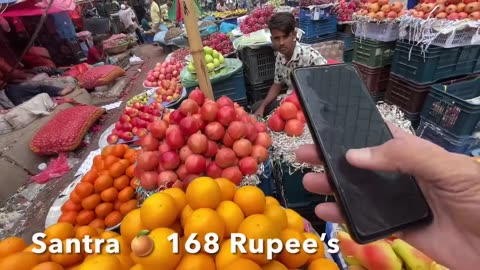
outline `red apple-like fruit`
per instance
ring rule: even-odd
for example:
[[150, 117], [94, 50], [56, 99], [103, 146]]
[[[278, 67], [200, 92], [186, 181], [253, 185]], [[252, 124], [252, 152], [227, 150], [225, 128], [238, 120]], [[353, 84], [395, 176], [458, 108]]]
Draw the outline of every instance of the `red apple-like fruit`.
[[116, 144], [118, 142], [119, 138], [117, 135], [111, 134], [107, 137], [107, 142], [110, 144]]

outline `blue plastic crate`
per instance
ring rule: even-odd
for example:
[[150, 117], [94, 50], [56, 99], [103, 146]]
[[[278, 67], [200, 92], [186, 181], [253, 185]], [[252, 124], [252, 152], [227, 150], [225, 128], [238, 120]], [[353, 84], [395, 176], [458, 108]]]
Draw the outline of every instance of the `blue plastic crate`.
[[337, 16], [331, 16], [326, 19], [315, 21], [308, 19], [299, 19], [299, 28], [304, 31], [303, 37], [308, 38], [316, 37], [336, 33], [337, 31]]
[[301, 42], [307, 44], [311, 44], [323, 42], [334, 40], [336, 39], [336, 35], [334, 32], [333, 34], [323, 35], [322, 36], [307, 38], [309, 37], [302, 37]]
[[342, 40], [344, 43], [345, 48], [344, 49], [345, 51], [353, 49], [353, 44], [355, 37], [352, 33], [338, 32], [337, 35], [337, 40]]
[[417, 136], [421, 137], [438, 145], [450, 152], [465, 154], [468, 154], [469, 150], [480, 142], [472, 136], [456, 136], [426, 120], [421, 117], [419, 125], [416, 132]]
[[[300, 20], [312, 20], [313, 15], [309, 8], [301, 8], [298, 16]], [[330, 6], [331, 7], [320, 8], [319, 20], [326, 19], [333, 15], [332, 12], [332, 7]]]
[[[246, 87], [245, 83], [244, 78], [243, 70], [240, 70], [224, 81], [216, 82], [212, 84], [212, 89], [215, 100], [222, 96], [227, 96], [235, 102], [239, 103], [241, 105], [247, 104]], [[186, 89], [188, 94], [189, 93], [198, 86], [193, 86]]]

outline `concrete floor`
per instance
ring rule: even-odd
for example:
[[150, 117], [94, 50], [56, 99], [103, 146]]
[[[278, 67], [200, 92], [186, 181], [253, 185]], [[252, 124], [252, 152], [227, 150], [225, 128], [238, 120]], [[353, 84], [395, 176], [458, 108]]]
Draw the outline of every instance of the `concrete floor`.
[[[108, 111], [104, 118], [100, 121], [100, 128], [97, 132], [88, 134], [90, 143], [85, 147], [75, 152], [70, 153], [70, 158], [76, 162], [75, 166], [65, 175], [59, 178], [52, 179], [45, 184], [40, 185], [25, 179], [26, 184], [19, 189], [16, 194], [9, 199], [0, 203], [0, 240], [10, 236], [16, 236], [24, 238], [29, 244], [33, 234], [44, 230], [45, 220], [50, 207], [59, 195], [74, 179], [73, 175], [77, 170], [81, 163], [91, 151], [98, 149], [98, 139], [105, 129], [117, 121], [128, 100], [133, 96], [143, 91], [142, 83], [149, 69], [153, 68], [155, 63], [163, 61], [165, 57], [161, 48], [149, 45], [144, 45], [133, 49], [133, 53], [144, 60], [143, 66], [132, 66], [127, 71], [127, 77], [131, 78], [131, 82], [126, 88], [121, 98], [123, 102], [119, 108]], [[118, 101], [116, 97], [115, 99], [99, 99], [95, 102], [97, 106], [104, 105]]]

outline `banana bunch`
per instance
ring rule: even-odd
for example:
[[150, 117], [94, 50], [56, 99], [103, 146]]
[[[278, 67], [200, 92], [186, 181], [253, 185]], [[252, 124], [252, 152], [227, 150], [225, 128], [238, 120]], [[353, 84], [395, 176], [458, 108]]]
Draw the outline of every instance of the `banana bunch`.
[[242, 16], [246, 14], [247, 14], [247, 9], [238, 9], [234, 10], [230, 10], [222, 12], [214, 12], [214, 17], [219, 18], [225, 18], [237, 16]]
[[341, 253], [345, 261], [349, 266], [348, 270], [401, 270], [405, 269], [426, 270], [448, 270], [447, 268], [435, 262], [427, 256], [404, 241], [395, 237], [380, 240], [364, 245], [357, 244], [350, 236], [347, 232], [342, 231], [338, 231], [337, 236]]

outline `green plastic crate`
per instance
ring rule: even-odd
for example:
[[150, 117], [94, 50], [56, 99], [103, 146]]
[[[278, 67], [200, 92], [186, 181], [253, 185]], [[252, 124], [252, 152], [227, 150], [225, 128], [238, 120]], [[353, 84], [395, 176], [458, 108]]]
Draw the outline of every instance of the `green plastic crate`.
[[361, 39], [356, 36], [354, 46], [354, 52], [353, 61], [357, 62], [364, 65], [374, 68], [379, 67], [383, 67], [391, 64], [392, 60], [395, 50], [395, 42], [383, 42], [367, 39]]
[[354, 50], [352, 49], [348, 49], [350, 50], [345, 50], [343, 55], [343, 59], [344, 63], [351, 63], [353, 59]]
[[441, 80], [463, 75], [467, 75], [479, 72], [480, 68], [480, 45], [451, 48], [443, 48], [435, 46], [431, 46], [425, 51], [422, 47], [409, 42], [399, 40], [396, 47], [392, 65], [391, 72], [396, 75], [419, 84], [427, 84], [437, 82]]

